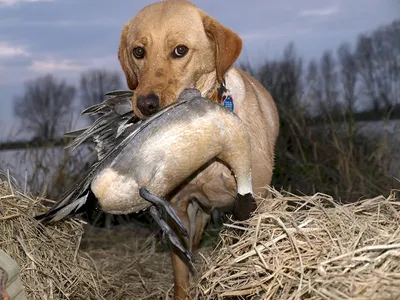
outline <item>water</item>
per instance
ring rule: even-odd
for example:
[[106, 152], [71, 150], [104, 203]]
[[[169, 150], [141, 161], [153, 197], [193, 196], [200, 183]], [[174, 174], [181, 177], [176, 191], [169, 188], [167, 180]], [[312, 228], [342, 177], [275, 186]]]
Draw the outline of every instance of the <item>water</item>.
[[[390, 159], [388, 172], [390, 176], [400, 179], [400, 120], [392, 120], [388, 121], [371, 121], [357, 122], [356, 125], [357, 130], [364, 135], [367, 140], [368, 138], [371, 142], [378, 143], [377, 146], [381, 151], [381, 153], [388, 153], [389, 159]], [[346, 130], [348, 129], [343, 125], [339, 127], [342, 130]]]

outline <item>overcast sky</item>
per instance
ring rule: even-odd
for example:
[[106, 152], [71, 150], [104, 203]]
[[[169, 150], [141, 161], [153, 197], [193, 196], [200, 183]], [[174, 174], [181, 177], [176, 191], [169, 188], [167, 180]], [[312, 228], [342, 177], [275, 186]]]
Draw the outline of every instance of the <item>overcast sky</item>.
[[[76, 82], [81, 71], [94, 67], [105, 67], [112, 70], [120, 70], [117, 54], [121, 29], [125, 23], [143, 7], [155, 1], [141, 0], [0, 0], [0, 139], [7, 135], [10, 127], [17, 121], [13, 118], [12, 102], [15, 95], [21, 93], [24, 81], [46, 73], [52, 73], [67, 79], [72, 83]], [[294, 41], [298, 52], [306, 58], [319, 57], [324, 50], [330, 48], [336, 51], [337, 46], [343, 41], [353, 42], [359, 33], [367, 32], [400, 17], [400, 0], [249, 0], [245, 1], [227, 0], [193, 0], [195, 4], [241, 35], [244, 41], [244, 48], [240, 60], [248, 59], [255, 65], [265, 57], [273, 58], [280, 55], [283, 49], [290, 41]]]

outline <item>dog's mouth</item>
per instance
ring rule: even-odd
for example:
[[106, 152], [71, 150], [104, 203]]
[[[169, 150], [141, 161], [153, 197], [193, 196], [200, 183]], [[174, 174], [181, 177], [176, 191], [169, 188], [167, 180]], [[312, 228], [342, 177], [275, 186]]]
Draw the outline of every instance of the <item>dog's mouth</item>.
[[195, 84], [190, 84], [189, 87], [182, 88], [175, 92], [166, 90], [160, 93], [152, 92], [144, 95], [136, 94], [138, 96], [132, 98], [132, 104], [134, 113], [140, 120], [145, 120], [152, 116], [161, 110], [177, 102], [184, 100], [180, 96], [182, 92], [186, 89], [195, 89]]

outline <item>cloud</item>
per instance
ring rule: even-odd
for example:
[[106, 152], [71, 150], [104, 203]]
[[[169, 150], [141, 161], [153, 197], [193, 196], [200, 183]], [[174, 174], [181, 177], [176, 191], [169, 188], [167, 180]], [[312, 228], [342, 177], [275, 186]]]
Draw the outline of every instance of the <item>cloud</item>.
[[120, 64], [118, 60], [118, 55], [115, 53], [116, 54], [104, 56], [91, 58], [80, 60], [86, 69], [87, 68], [98, 68], [117, 69], [121, 69]]
[[111, 67], [115, 67], [119, 68], [119, 63], [116, 54], [111, 56], [104, 56], [98, 57], [73, 59], [67, 58], [56, 58], [53, 56], [48, 56], [47, 58], [39, 59], [34, 59], [28, 69], [34, 72], [40, 73], [51, 72], [73, 72], [80, 71], [92, 68], [105, 68], [110, 69]]
[[117, 55], [88, 58], [70, 59], [72, 58], [59, 58], [49, 55], [49, 56], [42, 58], [32, 60], [29, 66], [25, 67], [29, 72], [36, 73], [56, 73], [68, 77], [72, 76], [73, 78], [77, 74], [83, 71], [94, 68], [116, 69], [120, 69], [119, 63], [117, 57]]
[[24, 2], [34, 3], [35, 2], [51, 2], [55, 0], [0, 0], [0, 6], [3, 5], [7, 6], [11, 6]]
[[240, 34], [240, 36], [243, 40], [250, 41], [257, 40], [255, 41], [264, 40], [273, 40], [291, 37], [299, 35], [303, 35], [310, 34], [312, 30], [310, 29], [312, 28], [304, 28], [299, 26], [296, 28], [285, 28], [283, 27], [279, 29], [270, 29], [266, 31], [257, 31], [249, 32], [242, 34]]
[[107, 27], [116, 26], [121, 27], [121, 21], [117, 19], [109, 18], [96, 19], [76, 20], [70, 19], [48, 20], [28, 20], [20, 18], [9, 18], [0, 20], [0, 27], [4, 29], [7, 28], [17, 28], [48, 27], [58, 27], [62, 28], [87, 27]]
[[64, 57], [53, 54], [39, 54], [33, 53], [27, 58], [20, 59], [22, 58], [16, 55], [15, 59], [11, 60], [7, 57], [7, 64], [0, 64], [0, 74], [8, 74], [0, 80], [0, 87], [5, 87], [13, 85], [17, 85], [41, 75], [51, 73], [56, 74], [59, 76], [68, 80], [75, 81], [79, 78], [80, 73], [89, 69], [106, 69], [112, 71], [122, 71], [116, 54], [114, 55], [91, 57], [81, 57], [77, 58], [71, 57]]
[[24, 47], [20, 46], [16, 46], [9, 44], [11, 43], [4, 42], [0, 42], [0, 58], [2, 58], [6, 57], [6, 58], [18, 56], [30, 56], [30, 54]]
[[31, 65], [29, 66], [29, 70], [39, 73], [45, 73], [63, 71], [81, 71], [84, 67], [80, 65], [75, 63], [71, 60], [65, 59], [57, 59], [49, 58], [51, 59], [37, 60], [33, 60]]
[[244, 40], [258, 40], [271, 39], [275, 39], [285, 37], [287, 36], [287, 33], [281, 32], [265, 31], [267, 32], [259, 31], [255, 31], [253, 32], [249, 32], [242, 34], [240, 34], [240, 37]]
[[301, 10], [298, 14], [299, 16], [304, 17], [321, 17], [333, 15], [338, 13], [339, 12], [339, 8], [336, 6], [329, 6], [331, 7], [327, 7], [319, 9], [315, 9]]

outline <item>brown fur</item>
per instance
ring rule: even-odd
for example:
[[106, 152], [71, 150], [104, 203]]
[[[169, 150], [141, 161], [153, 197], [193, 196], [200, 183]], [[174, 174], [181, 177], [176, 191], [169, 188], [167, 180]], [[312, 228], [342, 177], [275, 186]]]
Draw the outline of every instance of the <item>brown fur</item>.
[[[204, 97], [215, 98], [216, 92], [223, 78], [232, 94], [236, 113], [246, 125], [250, 136], [252, 151], [252, 168], [254, 194], [267, 197], [265, 187], [270, 184], [274, 165], [274, 149], [279, 127], [279, 119], [274, 101], [265, 88], [246, 72], [232, 66], [242, 51], [242, 41], [238, 35], [188, 1], [182, 0], [169, 0], [148, 5], [126, 24], [122, 32], [118, 56], [129, 88], [136, 91], [132, 101], [135, 114], [144, 119], [137, 107], [137, 97], [151, 93], [158, 95], [160, 99], [160, 109], [174, 102], [184, 88], [198, 88]], [[188, 185], [182, 187], [169, 200], [188, 229], [194, 232], [188, 248], [196, 248], [199, 243], [206, 223], [209, 218], [209, 209], [216, 207], [228, 207], [232, 205], [236, 196], [236, 181], [230, 169], [222, 163], [215, 161], [192, 179]], [[176, 299], [185, 299], [187, 295], [186, 291], [189, 285], [189, 269], [176, 253], [172, 253]], [[174, 59], [171, 54], [177, 45], [185, 45], [190, 49], [186, 56]], [[137, 46], [145, 47], [146, 53], [144, 59], [136, 59], [131, 52]], [[207, 209], [203, 210], [198, 208], [193, 201], [197, 201]], [[194, 226], [190, 225], [190, 220], [195, 220]]]

